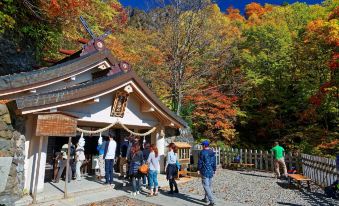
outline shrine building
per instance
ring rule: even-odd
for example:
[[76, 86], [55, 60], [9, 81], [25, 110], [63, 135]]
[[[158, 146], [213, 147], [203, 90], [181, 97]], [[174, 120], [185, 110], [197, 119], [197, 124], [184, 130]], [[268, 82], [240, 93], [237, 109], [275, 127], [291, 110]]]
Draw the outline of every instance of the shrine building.
[[[13, 74], [0, 77], [0, 100], [4, 100], [12, 112], [11, 115], [22, 119], [24, 123], [25, 146], [24, 151], [25, 158], [24, 163], [24, 189], [32, 193], [35, 186], [38, 192], [43, 191], [44, 181], [51, 181], [53, 174], [53, 156], [71, 137], [74, 145], [83, 131], [95, 131], [108, 127], [106, 132], [112, 129], [116, 134], [116, 139], [118, 143], [132, 132], [141, 134], [141, 141], [157, 145], [161, 159], [161, 170], [164, 170], [165, 140], [166, 131], [178, 132], [178, 129], [187, 127], [186, 122], [166, 107], [152, 92], [138, 75], [133, 71], [128, 63], [117, 60], [105, 46], [103, 40], [93, 39], [86, 43], [80, 51], [72, 53], [62, 60], [55, 63], [51, 66], [28, 72]], [[86, 141], [85, 150], [86, 158], [90, 159], [97, 154], [96, 147], [100, 133], [85, 133], [84, 137]]]

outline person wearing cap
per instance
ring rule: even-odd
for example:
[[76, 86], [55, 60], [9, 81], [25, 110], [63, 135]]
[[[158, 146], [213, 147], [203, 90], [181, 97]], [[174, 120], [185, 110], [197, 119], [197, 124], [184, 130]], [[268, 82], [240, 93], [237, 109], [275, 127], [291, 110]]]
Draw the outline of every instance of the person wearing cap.
[[200, 152], [198, 162], [198, 170], [201, 175], [202, 179], [202, 184], [205, 191], [205, 196], [203, 200], [201, 201], [208, 202], [209, 200], [210, 204], [208, 205], [212, 206], [215, 205], [215, 200], [214, 196], [212, 192], [212, 180], [214, 173], [215, 175], [216, 167], [216, 159], [214, 151], [209, 148], [209, 142], [206, 140], [201, 143], [202, 147], [203, 145], [203, 150]]
[[105, 144], [104, 154], [105, 164], [105, 174], [106, 184], [109, 184], [113, 186], [113, 168], [115, 157], [116, 150], [117, 144], [115, 140], [113, 139], [115, 136], [115, 134], [111, 132], [109, 134], [109, 142], [108, 140]]

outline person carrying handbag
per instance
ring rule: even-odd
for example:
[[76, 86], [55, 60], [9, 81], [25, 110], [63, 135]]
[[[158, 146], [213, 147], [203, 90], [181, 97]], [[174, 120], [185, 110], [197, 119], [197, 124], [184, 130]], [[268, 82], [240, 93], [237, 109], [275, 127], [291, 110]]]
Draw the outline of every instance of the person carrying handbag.
[[135, 196], [138, 194], [140, 194], [141, 180], [142, 175], [139, 169], [141, 166], [143, 162], [143, 154], [141, 150], [140, 151], [140, 147], [139, 143], [134, 143], [136, 144], [133, 144], [129, 158], [130, 165], [129, 168], [129, 175], [132, 179], [132, 182], [133, 190], [131, 193], [131, 195]]

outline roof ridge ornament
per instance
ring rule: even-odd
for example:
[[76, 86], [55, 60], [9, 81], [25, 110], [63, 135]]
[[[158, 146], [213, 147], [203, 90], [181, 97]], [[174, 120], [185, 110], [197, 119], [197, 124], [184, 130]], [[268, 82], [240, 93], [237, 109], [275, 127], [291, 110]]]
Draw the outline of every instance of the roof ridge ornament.
[[101, 51], [105, 49], [106, 48], [105, 45], [104, 40], [107, 36], [111, 34], [113, 32], [110, 30], [106, 31], [105, 33], [97, 37], [90, 28], [85, 20], [82, 16], [80, 16], [80, 20], [82, 24], [87, 32], [91, 37], [91, 40], [87, 43], [82, 46], [82, 51], [80, 55], [81, 56], [85, 55], [94, 51]]

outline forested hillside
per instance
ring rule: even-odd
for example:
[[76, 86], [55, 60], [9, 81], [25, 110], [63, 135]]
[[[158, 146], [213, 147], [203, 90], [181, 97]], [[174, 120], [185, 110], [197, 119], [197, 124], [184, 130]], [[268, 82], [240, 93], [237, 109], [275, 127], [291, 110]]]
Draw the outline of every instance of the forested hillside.
[[339, 0], [326, 0], [320, 5], [309, 5], [302, 3], [275, 5], [252, 3], [247, 5], [243, 17], [238, 9], [228, 8], [225, 12], [208, 0], [192, 0], [176, 1], [171, 5], [163, 6], [147, 12], [122, 7], [118, 0], [2, 0], [0, 6], [0, 75], [8, 74], [42, 68], [65, 57], [57, 51], [60, 49], [79, 50], [81, 46], [76, 39], [89, 37], [79, 21], [80, 14], [86, 19], [95, 34], [100, 35], [109, 30], [114, 31], [105, 41], [115, 56], [130, 63], [136, 71], [168, 107], [181, 116], [190, 124], [196, 139], [207, 138], [220, 145], [234, 145], [250, 148], [269, 148], [274, 140], [279, 140], [286, 148], [316, 154], [333, 155], [339, 148], [339, 61]]

